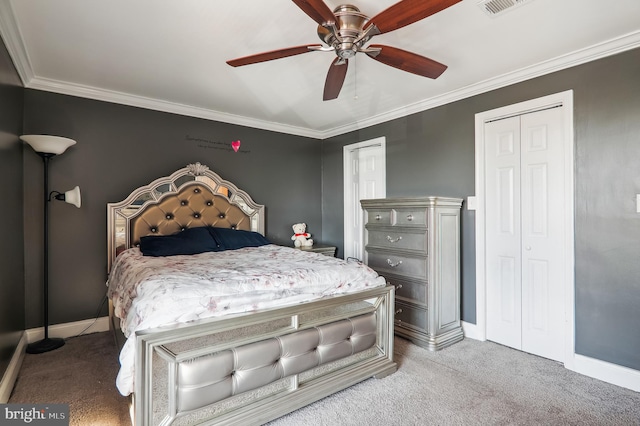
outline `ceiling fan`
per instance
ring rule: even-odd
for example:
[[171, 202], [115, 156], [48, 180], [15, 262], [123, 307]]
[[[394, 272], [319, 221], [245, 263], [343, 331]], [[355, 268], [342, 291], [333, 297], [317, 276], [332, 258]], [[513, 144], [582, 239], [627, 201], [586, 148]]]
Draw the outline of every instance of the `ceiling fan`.
[[360, 52], [384, 64], [412, 73], [434, 79], [438, 77], [446, 70], [447, 66], [428, 58], [397, 48], [379, 44], [365, 45], [373, 36], [390, 32], [421, 20], [457, 3], [462, 0], [402, 0], [371, 18], [361, 13], [357, 7], [349, 4], [340, 5], [332, 11], [322, 0], [292, 0], [298, 7], [319, 24], [317, 31], [319, 37], [326, 44], [313, 44], [291, 47], [257, 54], [226, 61], [229, 65], [237, 67], [297, 55], [313, 51], [334, 51], [337, 56], [331, 64], [326, 78], [323, 97], [325, 101], [337, 98], [344, 82], [348, 65], [348, 60]]

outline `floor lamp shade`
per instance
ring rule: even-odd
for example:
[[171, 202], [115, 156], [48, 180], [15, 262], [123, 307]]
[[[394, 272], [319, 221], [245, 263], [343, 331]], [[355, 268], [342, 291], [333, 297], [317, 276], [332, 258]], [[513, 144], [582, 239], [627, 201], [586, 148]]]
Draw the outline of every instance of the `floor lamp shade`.
[[25, 143], [31, 146], [36, 153], [43, 159], [44, 171], [44, 183], [43, 187], [44, 195], [44, 209], [43, 216], [44, 220], [43, 233], [43, 276], [44, 338], [39, 341], [28, 344], [26, 352], [32, 354], [38, 354], [48, 352], [56, 349], [64, 345], [64, 340], [60, 338], [49, 338], [48, 329], [49, 325], [48, 312], [49, 277], [49, 261], [48, 226], [49, 204], [53, 195], [55, 199], [61, 200], [74, 205], [79, 208], [81, 204], [80, 191], [78, 186], [71, 190], [64, 193], [60, 193], [56, 191], [49, 192], [48, 170], [49, 162], [55, 156], [63, 153], [70, 147], [76, 144], [74, 140], [58, 136], [44, 135], [24, 135], [20, 137]]
[[69, 147], [76, 144], [76, 141], [68, 138], [49, 135], [22, 135], [20, 138], [32, 147], [36, 152], [41, 153], [57, 155], [62, 154]]

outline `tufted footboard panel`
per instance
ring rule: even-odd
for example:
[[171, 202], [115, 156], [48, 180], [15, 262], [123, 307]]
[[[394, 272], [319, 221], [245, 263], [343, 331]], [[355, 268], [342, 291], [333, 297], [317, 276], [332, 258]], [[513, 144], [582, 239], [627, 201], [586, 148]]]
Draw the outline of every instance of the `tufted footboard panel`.
[[295, 375], [329, 362], [346, 357], [370, 348], [376, 344], [376, 323], [375, 312], [347, 319], [301, 331], [230, 349], [214, 354], [178, 363], [178, 395], [177, 402], [179, 411], [189, 411], [208, 405], [237, 394], [258, 388], [288, 376]]
[[397, 367], [393, 360], [393, 326], [394, 288], [390, 285], [312, 302], [246, 314], [240, 314], [151, 330], [143, 330], [136, 333], [136, 373], [134, 401], [136, 426], [152, 424], [182, 426], [198, 424], [237, 425], [259, 425], [371, 377], [382, 377], [395, 371]]

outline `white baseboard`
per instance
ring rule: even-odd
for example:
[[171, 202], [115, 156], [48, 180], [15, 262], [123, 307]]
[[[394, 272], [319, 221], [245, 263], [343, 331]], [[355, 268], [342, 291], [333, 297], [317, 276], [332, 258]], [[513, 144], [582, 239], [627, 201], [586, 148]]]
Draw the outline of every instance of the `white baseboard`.
[[[565, 368], [583, 375], [638, 392], [640, 392], [640, 371], [604, 361], [577, 354], [573, 354], [573, 359], [564, 363]], [[479, 327], [475, 324], [463, 322], [462, 325], [464, 336], [476, 340], [485, 341], [484, 333], [479, 332]]]
[[640, 393], [640, 371], [604, 361], [577, 354], [575, 353], [572, 371], [609, 383], [635, 391]]
[[[49, 337], [68, 338], [76, 336], [81, 333], [86, 334], [90, 333], [108, 331], [109, 329], [109, 316], [91, 319], [68, 323], [60, 324], [49, 326]], [[40, 340], [44, 338], [44, 328], [42, 327], [26, 330], [27, 340], [30, 343]]]
[[[41, 340], [44, 336], [44, 328], [40, 327], [24, 331], [7, 368], [0, 382], [0, 404], [7, 403], [12, 391], [24, 358], [27, 344]], [[108, 331], [109, 329], [109, 317], [100, 317], [100, 318], [55, 325], [49, 327], [49, 337], [67, 338], [76, 336], [81, 333], [86, 334], [90, 333]]]
[[27, 341], [26, 333], [23, 332], [18, 344], [18, 345], [0, 382], [0, 404], [4, 404], [8, 402], [10, 396], [14, 386], [21, 366], [24, 358]]
[[464, 336], [476, 340], [485, 341], [484, 335], [480, 331], [477, 325], [470, 323], [462, 321], [462, 327]]

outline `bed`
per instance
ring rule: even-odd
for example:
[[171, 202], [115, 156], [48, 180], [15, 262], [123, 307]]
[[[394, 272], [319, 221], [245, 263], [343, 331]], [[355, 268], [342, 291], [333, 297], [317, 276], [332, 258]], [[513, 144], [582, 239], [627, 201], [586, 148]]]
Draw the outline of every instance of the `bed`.
[[265, 206], [255, 203], [250, 195], [198, 162], [134, 190], [124, 201], [107, 204], [108, 286], [111, 326], [122, 343], [117, 387], [123, 395], [131, 394], [135, 425], [262, 424], [371, 377], [381, 378], [396, 371], [393, 353], [394, 288], [364, 264], [273, 244], [265, 239]]

